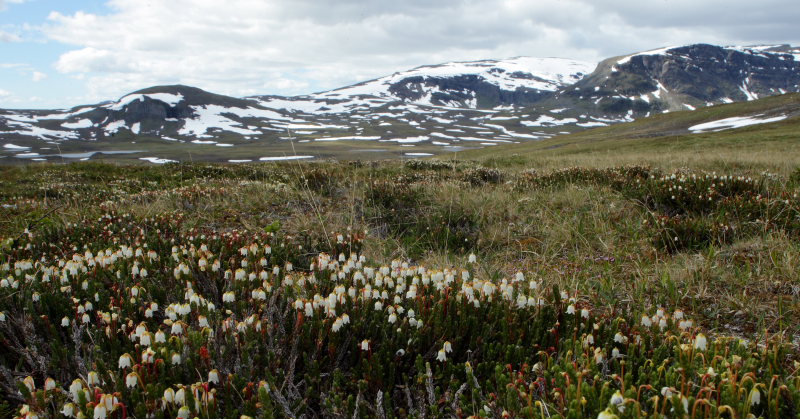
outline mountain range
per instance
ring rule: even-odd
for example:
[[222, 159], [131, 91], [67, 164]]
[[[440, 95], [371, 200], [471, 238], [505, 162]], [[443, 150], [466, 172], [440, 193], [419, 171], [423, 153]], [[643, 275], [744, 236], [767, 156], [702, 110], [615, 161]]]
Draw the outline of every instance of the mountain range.
[[0, 162], [56, 160], [63, 161], [97, 158], [133, 158], [158, 163], [187, 159], [242, 162], [246, 161], [330, 157], [344, 158], [422, 156], [536, 140], [655, 115], [796, 92], [800, 92], [800, 48], [784, 45], [731, 47], [697, 44], [636, 53], [591, 63], [559, 58], [517, 58], [448, 63], [421, 67], [329, 91], [294, 97], [268, 95], [237, 98], [219, 95], [188, 86], [157, 86], [134, 92], [118, 100], [64, 110], [0, 110]]

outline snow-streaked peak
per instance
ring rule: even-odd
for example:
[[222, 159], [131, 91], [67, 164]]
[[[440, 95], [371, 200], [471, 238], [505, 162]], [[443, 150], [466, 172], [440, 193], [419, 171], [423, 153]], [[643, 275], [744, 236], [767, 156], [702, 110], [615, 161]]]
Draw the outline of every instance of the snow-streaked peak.
[[726, 46], [723, 48], [736, 50], [742, 52], [767, 52], [774, 49], [783, 47], [786, 45], [779, 44], [775, 45], [756, 45], [748, 46], [734, 45]]
[[160, 101], [170, 106], [175, 106], [185, 99], [182, 94], [160, 93], [151, 93], [147, 94], [132, 94], [125, 96], [115, 103], [104, 105], [111, 110], [117, 111], [121, 110], [126, 106], [137, 101], [144, 101], [146, 98]]
[[478, 76], [487, 82], [495, 85], [504, 90], [513, 91], [519, 88], [524, 88], [545, 91], [554, 91], [563, 86], [577, 82], [585, 75], [593, 71], [597, 64], [567, 59], [555, 58], [516, 57], [503, 60], [488, 60], [464, 62], [455, 62], [418, 67], [411, 70], [396, 73], [392, 75], [315, 95], [322, 98], [341, 98], [351, 96], [369, 96], [389, 98], [393, 96], [388, 87], [413, 77], [432, 78], [444, 78], [468, 75]]
[[764, 45], [742, 46], [733, 45], [724, 47], [724, 48], [738, 51], [747, 54], [760, 56], [775, 55], [782, 55], [787, 54], [793, 56], [795, 61], [800, 61], [800, 47], [794, 47], [784, 44], [778, 44], [774, 45]]
[[[800, 48], [791, 46], [784, 44], [778, 44], [774, 45], [762, 45], [742, 46], [732, 45], [721, 47], [727, 50], [732, 50], [751, 55], [767, 57], [767, 56], [782, 55], [788, 54], [794, 56], [795, 61], [800, 61]], [[692, 45], [678, 45], [672, 46], [664, 47], [623, 56], [616, 61], [616, 65], [623, 65], [628, 63], [633, 57], [640, 56], [671, 55], [673, 50]]]
[[664, 47], [642, 52], [637, 53], [628, 55], [623, 57], [616, 62], [617, 65], [623, 65], [629, 62], [633, 57], [640, 56], [662, 55], [666, 55], [668, 51], [672, 50], [681, 46], [667, 46], [669, 47]]
[[[454, 109], [478, 109], [478, 92], [464, 80], [465, 76], [474, 78], [474, 82], [491, 84], [501, 91], [553, 92], [565, 86], [575, 83], [595, 69], [597, 64], [567, 59], [557, 58], [516, 57], [502, 60], [487, 60], [449, 63], [423, 66], [376, 79], [329, 91], [291, 98], [263, 97], [255, 98], [263, 107], [318, 114], [343, 113], [377, 108], [397, 101], [426, 107], [424, 112], [430, 112], [431, 107]], [[452, 84], [448, 81], [457, 79], [461, 79]], [[421, 110], [409, 109], [415, 113]]]

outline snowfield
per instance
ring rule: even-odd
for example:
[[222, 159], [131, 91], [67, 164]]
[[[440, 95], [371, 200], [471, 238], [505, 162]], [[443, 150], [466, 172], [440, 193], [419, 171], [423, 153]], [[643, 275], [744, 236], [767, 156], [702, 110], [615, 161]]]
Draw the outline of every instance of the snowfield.
[[175, 106], [185, 99], [181, 94], [158, 93], [154, 93], [152, 94], [133, 94], [125, 96], [115, 103], [110, 105], [106, 105], [107, 108], [117, 111], [123, 110], [124, 107], [136, 101], [143, 101], [147, 98], [160, 101], [172, 107]]
[[347, 140], [354, 141], [363, 141], [378, 140], [382, 137], [378, 136], [345, 136], [341, 137], [330, 137], [318, 138], [313, 141], [323, 141], [321, 142], [330, 141], [343, 141]]
[[636, 56], [655, 55], [667, 55], [667, 52], [674, 48], [678, 48], [680, 46], [671, 46], [669, 47], [665, 47], [643, 52], [638, 53], [629, 55], [624, 57], [616, 62], [617, 65], [623, 65], [628, 63], [632, 58]]
[[300, 155], [296, 156], [290, 156], [268, 157], [262, 157], [258, 160], [263, 161], [279, 161], [290, 160], [309, 159], [314, 158], [314, 156], [306, 155]]
[[172, 160], [163, 158], [153, 157], [146, 157], [138, 159], [140, 160], [147, 161], [154, 164], [159, 164], [174, 163], [178, 162], [176, 160]]
[[780, 121], [786, 119], [786, 115], [768, 118], [758, 118], [759, 114], [754, 116], [746, 117], [735, 117], [694, 125], [688, 129], [694, 133], [715, 132], [744, 127], [752, 125], [761, 124]]
[[60, 125], [63, 127], [69, 129], [80, 129], [89, 128], [93, 126], [93, 124], [91, 120], [87, 119], [83, 119], [73, 123], [64, 123]]

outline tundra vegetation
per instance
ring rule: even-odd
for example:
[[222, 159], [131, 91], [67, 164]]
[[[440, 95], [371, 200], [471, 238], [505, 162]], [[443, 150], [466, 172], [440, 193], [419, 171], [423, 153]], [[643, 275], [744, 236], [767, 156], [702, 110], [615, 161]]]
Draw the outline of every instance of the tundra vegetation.
[[203, 163], [127, 166], [98, 163], [5, 167], [0, 170], [0, 417], [168, 418], [313, 417], [370, 418], [482, 417], [486, 418], [797, 417], [800, 410], [800, 382], [798, 357], [800, 272], [800, 177], [791, 139], [753, 139], [766, 147], [754, 154], [743, 140], [704, 154], [690, 152], [698, 140], [669, 140], [667, 147], [646, 139], [634, 147], [602, 145], [551, 147], [545, 142], [535, 154], [516, 151], [455, 159], [220, 165]]

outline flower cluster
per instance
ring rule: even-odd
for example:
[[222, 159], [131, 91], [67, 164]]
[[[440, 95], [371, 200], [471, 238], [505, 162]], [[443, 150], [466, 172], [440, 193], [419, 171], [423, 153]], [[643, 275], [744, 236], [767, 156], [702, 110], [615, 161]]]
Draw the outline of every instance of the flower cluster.
[[[0, 265], [0, 336], [13, 345], [3, 359], [3, 366], [34, 374], [19, 382], [17, 417], [31, 418], [59, 414], [71, 417], [220, 417], [257, 416], [276, 409], [290, 415], [352, 413], [362, 408], [358, 400], [378, 400], [386, 416], [410, 411], [475, 416], [501, 415], [536, 417], [545, 412], [624, 415], [633, 412], [687, 412], [686, 404], [703, 412], [729, 410], [771, 415], [798, 397], [798, 390], [787, 369], [785, 346], [771, 341], [764, 345], [704, 335], [681, 309], [656, 308], [651, 313], [615, 312], [593, 306], [591, 295], [559, 291], [524, 271], [491, 280], [480, 272], [481, 258], [471, 253], [462, 267], [424, 267], [401, 260], [374, 266], [359, 251], [359, 236], [333, 233], [333, 251], [308, 257], [287, 238], [272, 233], [216, 232], [181, 228], [182, 218], [174, 214], [138, 221], [127, 215], [108, 214], [99, 219], [68, 228], [45, 241], [31, 233], [6, 254], [9, 261]], [[766, 371], [777, 377], [767, 383], [761, 377]], [[46, 370], [39, 369], [38, 358], [47, 359]]]

